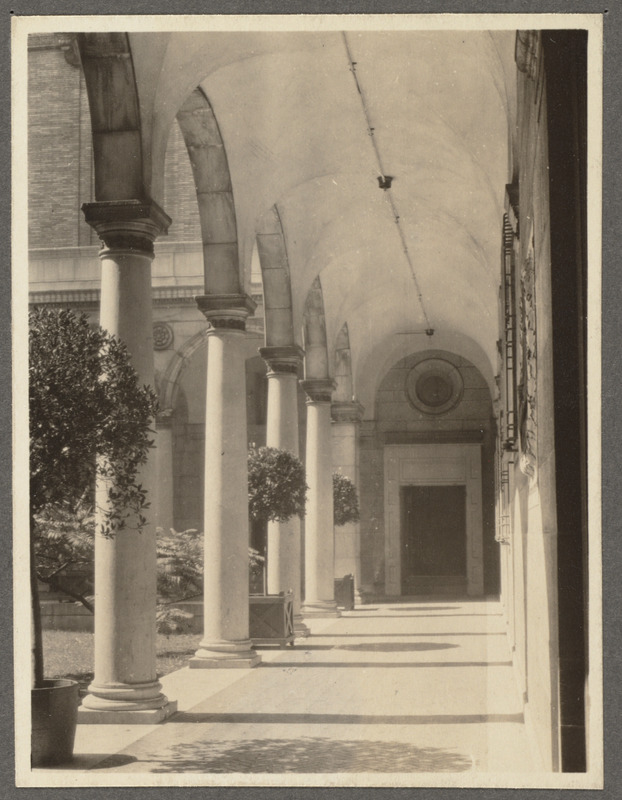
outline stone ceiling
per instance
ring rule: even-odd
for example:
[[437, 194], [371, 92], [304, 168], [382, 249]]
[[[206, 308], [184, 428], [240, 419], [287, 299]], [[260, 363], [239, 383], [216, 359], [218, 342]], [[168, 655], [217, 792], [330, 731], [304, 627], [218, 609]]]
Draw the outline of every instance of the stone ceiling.
[[[152, 195], [159, 200], [168, 135], [179, 107], [191, 91], [200, 85], [214, 111], [227, 154], [234, 196], [242, 268], [249, 277], [258, 218], [275, 204], [281, 219], [290, 266], [295, 329], [300, 331], [305, 297], [319, 274], [324, 297], [329, 350], [333, 349], [342, 326], [347, 323], [352, 351], [355, 391], [364, 404], [369, 402], [382, 375], [398, 357], [428, 347], [453, 350], [475, 362], [491, 385], [496, 362], [495, 342], [498, 337], [498, 292], [504, 190], [512, 175], [511, 143], [514, 131], [515, 84], [514, 31], [412, 31], [326, 32], [129, 34], [144, 126], [143, 145], [152, 158]], [[393, 177], [390, 191], [379, 188], [379, 173]], [[432, 339], [420, 332], [433, 327]]]

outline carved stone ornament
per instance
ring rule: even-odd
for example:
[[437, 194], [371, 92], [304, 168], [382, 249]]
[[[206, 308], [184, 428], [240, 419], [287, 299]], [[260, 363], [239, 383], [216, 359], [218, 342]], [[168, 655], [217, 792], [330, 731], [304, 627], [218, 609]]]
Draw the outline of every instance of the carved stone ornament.
[[357, 401], [340, 401], [332, 403], [331, 414], [334, 423], [360, 423], [364, 412], [364, 407]]
[[155, 322], [153, 325], [153, 334], [154, 350], [164, 350], [169, 348], [173, 344], [174, 336], [171, 326], [163, 322]]
[[337, 384], [331, 379], [306, 379], [299, 382], [307, 396], [307, 403], [319, 402], [330, 403], [332, 398], [332, 392]]
[[208, 331], [227, 330], [244, 332], [246, 328], [246, 318], [254, 312], [256, 305], [248, 295], [242, 294], [229, 294], [225, 295], [202, 295], [195, 297], [199, 309], [205, 316], [209, 324]]
[[528, 250], [522, 262], [520, 278], [520, 356], [519, 411], [520, 451], [519, 466], [522, 472], [531, 479], [535, 479], [537, 455], [537, 349], [536, 326], [535, 266], [533, 237], [530, 236]]
[[121, 201], [100, 201], [83, 204], [82, 208], [86, 222], [96, 231], [101, 243], [100, 257], [105, 257], [112, 252], [126, 251], [131, 254], [148, 256], [153, 259], [154, 251], [154, 241], [158, 236], [166, 233], [171, 223], [171, 218], [153, 201], [123, 200]]
[[448, 361], [438, 358], [430, 358], [422, 361], [415, 365], [406, 378], [406, 392], [411, 405], [420, 412], [430, 415], [438, 415], [446, 413], [455, 407], [460, 401], [463, 391], [463, 381], [459, 370]]
[[289, 346], [268, 346], [259, 348], [259, 353], [261, 357], [266, 363], [269, 369], [268, 378], [272, 374], [288, 374], [297, 375], [299, 367], [304, 357], [304, 351], [296, 345]]

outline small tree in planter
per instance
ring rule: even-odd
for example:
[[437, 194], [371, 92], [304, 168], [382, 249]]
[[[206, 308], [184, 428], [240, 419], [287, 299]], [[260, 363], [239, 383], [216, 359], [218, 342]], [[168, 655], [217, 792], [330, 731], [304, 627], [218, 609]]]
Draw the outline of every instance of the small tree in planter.
[[[359, 505], [357, 491], [352, 481], [341, 473], [333, 473], [333, 517], [335, 526], [341, 526], [359, 520]], [[335, 598], [338, 604], [348, 610], [354, 608], [354, 575], [349, 575], [335, 581]]]
[[[100, 515], [98, 535], [111, 536], [122, 532], [132, 517], [141, 528], [145, 521], [143, 513], [148, 507], [146, 491], [137, 481], [137, 473], [153, 444], [151, 424], [157, 405], [155, 394], [149, 387], [140, 386], [126, 347], [117, 339], [98, 327], [92, 327], [85, 315], [76, 316], [72, 311], [36, 308], [29, 315], [30, 506], [30, 576], [33, 612], [33, 708], [37, 691], [50, 688], [44, 676], [40, 610], [38, 593], [36, 547], [39, 528], [37, 523], [54, 517], [55, 512], [71, 516], [87, 502], [94, 502], [96, 478], [106, 481], [109, 502]], [[62, 752], [56, 754], [34, 742], [38, 727], [33, 723], [33, 762], [39, 762], [70, 758], [73, 742], [64, 742]]]
[[264, 565], [257, 565], [257, 555], [265, 554], [267, 524], [271, 521], [283, 522], [296, 515], [303, 517], [305, 512], [307, 486], [304, 467], [299, 459], [290, 452], [272, 447], [250, 448], [248, 457], [249, 515], [251, 527], [251, 541], [255, 556], [255, 566], [251, 561], [251, 578], [253, 570], [263, 572]]
[[333, 511], [334, 525], [339, 526], [358, 521], [360, 517], [358, 495], [355, 486], [351, 480], [341, 473], [333, 473]]

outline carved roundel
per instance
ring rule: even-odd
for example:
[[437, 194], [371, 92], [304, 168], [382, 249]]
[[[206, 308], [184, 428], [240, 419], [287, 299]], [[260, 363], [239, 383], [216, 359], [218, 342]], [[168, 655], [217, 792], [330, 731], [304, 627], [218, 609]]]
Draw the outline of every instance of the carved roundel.
[[411, 404], [418, 410], [426, 414], [436, 415], [445, 413], [454, 408], [460, 401], [463, 391], [463, 381], [459, 370], [449, 362], [442, 359], [434, 358], [419, 362], [409, 373], [406, 380], [406, 391]]
[[163, 322], [156, 322], [153, 326], [153, 334], [154, 350], [164, 350], [171, 346], [173, 342], [173, 330], [169, 325]]

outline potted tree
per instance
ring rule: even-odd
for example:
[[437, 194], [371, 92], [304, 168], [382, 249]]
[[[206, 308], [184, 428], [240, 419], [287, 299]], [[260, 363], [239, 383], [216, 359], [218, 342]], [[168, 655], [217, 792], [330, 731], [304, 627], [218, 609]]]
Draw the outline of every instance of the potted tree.
[[[302, 517], [305, 511], [306, 495], [307, 490], [304, 467], [298, 458], [290, 452], [272, 447], [252, 448], [248, 453], [249, 518], [251, 529], [251, 549], [250, 568], [251, 590], [259, 588], [259, 592], [250, 595], [250, 611], [249, 615], [250, 637], [255, 644], [272, 643], [293, 643], [294, 636], [293, 621], [293, 602], [291, 594], [267, 595], [265, 589], [265, 563], [270, 554], [266, 552], [266, 536], [267, 526], [270, 521], [285, 521], [296, 515]], [[259, 587], [252, 580], [260, 575]]]
[[[335, 527], [358, 521], [360, 517], [358, 495], [355, 486], [351, 480], [340, 472], [335, 472], [333, 476], [333, 518]], [[335, 599], [338, 605], [343, 607], [347, 610], [354, 608], [354, 576], [350, 574], [335, 580]]]
[[72, 758], [78, 702], [78, 685], [75, 681], [45, 679], [44, 670], [36, 552], [43, 525], [57, 513], [69, 518], [87, 503], [95, 503], [95, 482], [98, 477], [106, 482], [109, 504], [99, 513], [96, 535], [113, 536], [123, 531], [135, 513], [141, 527], [146, 520], [143, 513], [149, 506], [145, 490], [137, 481], [137, 470], [146, 460], [148, 451], [153, 445], [151, 425], [157, 403], [153, 389], [139, 385], [126, 346], [98, 326], [91, 326], [87, 317], [67, 310], [36, 308], [29, 314], [30, 516], [30, 576], [33, 622], [32, 746], [32, 766], [68, 761]]

